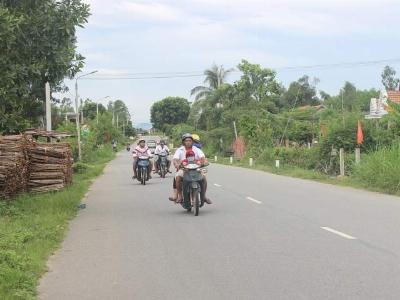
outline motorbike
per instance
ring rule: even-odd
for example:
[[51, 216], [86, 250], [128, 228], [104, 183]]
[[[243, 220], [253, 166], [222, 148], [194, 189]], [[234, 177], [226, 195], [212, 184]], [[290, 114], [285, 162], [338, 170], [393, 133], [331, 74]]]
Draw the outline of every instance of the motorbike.
[[130, 149], [130, 145], [127, 145], [126, 148], [126, 149], [129, 153]]
[[202, 165], [200, 161], [196, 161], [193, 157], [189, 157], [182, 162], [181, 167], [184, 171], [183, 182], [183, 199], [182, 203], [183, 208], [189, 212], [193, 212], [194, 216], [198, 216], [200, 208], [204, 205], [205, 191], [203, 185], [203, 175], [206, 171], [206, 165]]
[[165, 178], [166, 174], [167, 174], [168, 166], [168, 161], [167, 154], [160, 154], [159, 153], [157, 162], [159, 173], [159, 175], [162, 177], [160, 178]]
[[136, 169], [137, 179], [142, 185], [146, 185], [146, 181], [150, 180], [149, 179], [149, 175], [148, 170], [150, 162], [150, 158], [147, 156], [139, 156], [138, 159]]

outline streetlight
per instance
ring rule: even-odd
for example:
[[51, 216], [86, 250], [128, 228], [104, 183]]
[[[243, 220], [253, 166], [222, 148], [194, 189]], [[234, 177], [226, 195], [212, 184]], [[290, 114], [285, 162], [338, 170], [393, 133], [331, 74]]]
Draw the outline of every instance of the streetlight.
[[83, 74], [77, 77], [76, 76], [75, 85], [75, 100], [76, 118], [76, 124], [78, 143], [78, 159], [80, 160], [82, 159], [81, 146], [80, 128], [79, 119], [78, 99], [78, 79], [95, 73], [99, 71], [96, 70], [89, 73]]
[[[113, 111], [112, 124], [114, 127], [115, 123], [115, 113], [121, 112], [120, 111], [124, 108], [120, 107], [119, 109], [115, 110], [115, 105], [113, 105]], [[117, 129], [118, 127], [118, 113], [117, 116], [117, 121], [116, 119], [117, 123]]]
[[98, 117], [99, 111], [99, 101], [102, 100], [109, 98], [111, 97], [109, 96], [105, 96], [105, 97], [98, 99], [96, 103], [96, 117], [97, 123], [97, 125], [99, 121]]

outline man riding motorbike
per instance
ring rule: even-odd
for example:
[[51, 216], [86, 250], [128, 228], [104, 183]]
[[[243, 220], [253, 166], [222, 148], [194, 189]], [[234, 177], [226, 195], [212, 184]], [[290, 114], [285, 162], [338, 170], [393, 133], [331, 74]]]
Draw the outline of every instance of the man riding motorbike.
[[169, 148], [167, 147], [165, 141], [161, 139], [155, 150], [155, 155], [157, 155], [158, 156], [155, 162], [155, 169], [154, 173], [158, 173], [159, 171], [159, 155], [166, 155], [167, 157], [167, 172], [170, 173], [170, 161], [168, 157], [168, 156], [170, 152]]
[[144, 139], [140, 139], [137, 146], [136, 146], [132, 152], [133, 154], [133, 175], [132, 179], [136, 179], [137, 178], [136, 169], [139, 156], [140, 157], [148, 157], [149, 159], [148, 175], [150, 179], [151, 177], [151, 171], [153, 167], [150, 159], [152, 155], [151, 152], [147, 146], [145, 141]]
[[[183, 191], [183, 180], [184, 170], [180, 168], [182, 161], [186, 159], [187, 155], [194, 155], [195, 160], [200, 160], [201, 164], [205, 164], [206, 160], [205, 156], [201, 149], [198, 148], [193, 145], [193, 136], [189, 133], [187, 133], [182, 136], [182, 146], [177, 149], [173, 157], [173, 163], [177, 170], [178, 170], [175, 176], [176, 189], [173, 190], [173, 196], [168, 199], [177, 203], [181, 203], [183, 200], [182, 189]], [[212, 203], [210, 199], [206, 197], [207, 185], [207, 181], [205, 175], [203, 174], [204, 199], [207, 204], [211, 204]]]

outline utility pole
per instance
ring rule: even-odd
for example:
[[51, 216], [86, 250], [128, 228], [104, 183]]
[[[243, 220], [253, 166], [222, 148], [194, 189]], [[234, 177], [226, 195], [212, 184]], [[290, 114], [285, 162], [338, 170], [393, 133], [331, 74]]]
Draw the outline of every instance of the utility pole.
[[80, 160], [82, 159], [81, 142], [80, 129], [79, 116], [79, 112], [78, 97], [79, 99], [78, 90], [78, 79], [83, 78], [81, 77], [87, 76], [93, 74], [97, 72], [97, 70], [89, 73], [78, 76], [75, 81], [75, 108], [76, 120], [76, 124], [78, 144], [78, 159]]
[[112, 126], [114, 126], [115, 122], [115, 111], [113, 106], [113, 111], [112, 122]]
[[76, 121], [77, 136], [78, 144], [78, 159], [80, 160], [82, 159], [81, 148], [80, 128], [79, 116], [78, 97], [78, 78], [76, 78], [75, 85], [75, 103]]
[[81, 124], [85, 123], [84, 122], [83, 107], [83, 101], [81, 97], [80, 101], [81, 107]]
[[342, 118], [343, 128], [345, 127], [345, 123], [344, 110], [344, 104], [343, 93], [343, 89], [341, 89], [341, 98], [342, 114]]
[[46, 82], [45, 85], [46, 111], [46, 131], [51, 131], [52, 129], [51, 110], [51, 97], [50, 86], [49, 82]]
[[233, 121], [234, 130], [235, 134], [235, 139], [239, 138], [238, 137], [237, 128], [236, 127], [236, 123], [237, 122]]

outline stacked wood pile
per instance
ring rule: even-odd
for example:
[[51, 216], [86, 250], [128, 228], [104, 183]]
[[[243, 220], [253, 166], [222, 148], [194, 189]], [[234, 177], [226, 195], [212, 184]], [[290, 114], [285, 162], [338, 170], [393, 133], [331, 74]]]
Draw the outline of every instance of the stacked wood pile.
[[0, 198], [9, 198], [26, 190], [28, 174], [28, 167], [29, 161], [27, 155], [28, 139], [22, 135], [12, 135], [10, 136], [0, 136]]
[[35, 193], [42, 192], [57, 191], [72, 183], [72, 151], [69, 144], [55, 143], [46, 144], [38, 143], [33, 143], [29, 149], [30, 167], [28, 186], [28, 190]]

